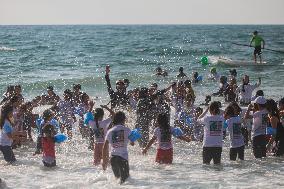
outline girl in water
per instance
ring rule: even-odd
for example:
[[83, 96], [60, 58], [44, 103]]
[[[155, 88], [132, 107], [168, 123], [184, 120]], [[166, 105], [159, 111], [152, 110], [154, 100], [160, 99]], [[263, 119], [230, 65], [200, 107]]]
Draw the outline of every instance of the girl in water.
[[[264, 97], [260, 96], [261, 97], [257, 97], [253, 102], [254, 103], [249, 105], [247, 110], [245, 114], [245, 119], [253, 118], [252, 131], [252, 143], [253, 153], [255, 157], [255, 158], [259, 158], [266, 157], [266, 130], [268, 123], [268, 112], [266, 108], [266, 100]], [[250, 115], [250, 111], [253, 111], [253, 115]]]
[[[114, 117], [114, 112], [106, 106], [101, 106], [102, 108], [96, 108], [94, 114], [94, 121], [89, 121], [89, 125], [93, 131], [94, 133], [94, 165], [96, 166], [100, 164], [101, 163], [102, 155], [102, 151], [105, 138], [107, 131], [109, 128], [112, 121], [113, 115]], [[103, 108], [107, 110], [110, 112], [110, 117], [106, 119], [103, 120], [104, 115], [104, 111]]]
[[70, 139], [72, 138], [72, 134], [73, 124], [76, 120], [76, 118], [74, 114], [74, 107], [72, 101], [72, 92], [68, 89], [66, 90], [65, 90], [63, 95], [64, 99], [59, 101], [57, 105], [59, 109], [58, 113], [60, 118], [61, 128], [61, 132], [63, 133], [66, 128], [67, 130], [68, 138]]
[[[146, 154], [148, 150], [155, 141], [157, 141], [158, 142], [156, 158], [156, 162], [160, 164], [172, 164], [173, 158], [173, 150], [172, 139], [172, 135], [174, 128], [170, 127], [170, 121], [167, 114], [159, 114], [157, 118], [158, 128], [156, 128], [154, 132], [154, 136], [152, 138], [143, 150], [141, 153]], [[178, 138], [187, 142], [191, 142], [191, 139], [185, 136], [180, 136]]]
[[12, 125], [13, 125], [13, 107], [9, 105], [8, 105], [1, 108], [0, 129], [1, 127], [0, 140], [0, 149], [3, 154], [5, 161], [9, 163], [12, 163], [16, 161], [12, 148], [12, 143], [14, 138], [15, 140], [15, 136], [12, 134], [14, 133]]
[[[222, 145], [223, 133], [223, 127], [224, 119], [222, 115], [220, 115], [220, 106], [218, 102], [214, 100], [209, 106], [199, 117], [198, 121], [204, 124], [204, 129], [203, 150], [203, 163], [206, 164], [210, 164], [210, 161], [213, 159], [214, 164], [220, 164], [221, 162]], [[208, 110], [210, 113], [210, 115], [207, 115]]]
[[225, 110], [224, 116], [226, 120], [227, 126], [228, 132], [229, 130], [230, 142], [230, 160], [234, 161], [237, 159], [237, 155], [240, 160], [244, 160], [244, 151], [245, 147], [244, 140], [241, 130], [241, 126], [242, 120], [240, 116], [240, 110], [241, 110], [235, 103], [235, 108], [231, 103]]

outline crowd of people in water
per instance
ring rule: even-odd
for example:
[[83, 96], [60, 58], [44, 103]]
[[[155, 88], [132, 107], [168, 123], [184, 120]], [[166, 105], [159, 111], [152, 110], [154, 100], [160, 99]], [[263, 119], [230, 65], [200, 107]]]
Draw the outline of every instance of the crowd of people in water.
[[[75, 122], [78, 122], [78, 128], [83, 139], [88, 141], [88, 149], [94, 151], [94, 166], [102, 165], [104, 171], [110, 163], [114, 174], [122, 183], [129, 177], [128, 152], [127, 148], [128, 144], [134, 145], [134, 141], [128, 138], [135, 127], [141, 136], [138, 141], [142, 154], [146, 154], [152, 144], [157, 143], [157, 150], [155, 162], [162, 164], [171, 164], [173, 160], [173, 136], [186, 142], [196, 141], [203, 143], [203, 164], [210, 164], [211, 160], [216, 164], [221, 164], [222, 143], [229, 135], [230, 147], [229, 158], [233, 161], [237, 159], [244, 160], [245, 146], [251, 145], [254, 158], [264, 158], [267, 153], [281, 157], [284, 153], [284, 98], [275, 100], [266, 98], [262, 90], [258, 90], [253, 96], [254, 91], [261, 85], [261, 77], [254, 85], [247, 74], [243, 76], [239, 85], [237, 84], [238, 76], [236, 69], [231, 70], [225, 75], [218, 74], [216, 67], [211, 68], [208, 78], [203, 78], [195, 71], [190, 78], [186, 75], [181, 66], [174, 82], [162, 90], [156, 83], [143, 87], [128, 90], [130, 83], [128, 79], [119, 80], [115, 81], [115, 88], [112, 87], [110, 79], [110, 67], [106, 66], [105, 78], [111, 104], [98, 106], [91, 99], [89, 95], [81, 90], [81, 84], [74, 84], [72, 90], [66, 88], [61, 99], [54, 91], [53, 86], [48, 86], [46, 94], [27, 101], [23, 98], [21, 85], [9, 86], [1, 102], [0, 133], [0, 149], [6, 162], [11, 163], [16, 161], [13, 150], [36, 138], [36, 147], [34, 155], [42, 154], [42, 161], [45, 167], [56, 166], [56, 153], [54, 136], [58, 133], [64, 133], [68, 136], [68, 140], [72, 140]], [[204, 104], [196, 105], [196, 96], [192, 84], [203, 82], [206, 79], [212, 80], [220, 83], [220, 89], [209, 95], [204, 95], [205, 100]], [[34, 108], [43, 105], [49, 105], [47, 109], [40, 115], [32, 113]], [[157, 67], [156, 72], [157, 77], [168, 77], [167, 72]], [[134, 127], [127, 125], [127, 115], [133, 115], [135, 123]], [[223, 97], [226, 107], [222, 107], [221, 101], [210, 101], [216, 97]], [[87, 120], [85, 115], [90, 112], [94, 119]], [[109, 116], [105, 117], [105, 110]], [[201, 87], [196, 84], [195, 88]]]

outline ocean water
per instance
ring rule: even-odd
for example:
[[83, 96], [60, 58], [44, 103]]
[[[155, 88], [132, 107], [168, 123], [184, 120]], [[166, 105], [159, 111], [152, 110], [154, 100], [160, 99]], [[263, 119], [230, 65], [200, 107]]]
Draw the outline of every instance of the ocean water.
[[[104, 68], [107, 64], [111, 65], [111, 81], [126, 78], [130, 80], [130, 89], [139, 86], [148, 86], [153, 82], [157, 82], [162, 89], [175, 79], [179, 67], [183, 66], [186, 74], [190, 77], [193, 71], [198, 71], [205, 79], [211, 66], [215, 66], [220, 73], [226, 75], [231, 67], [216, 64], [216, 60], [221, 56], [238, 60], [252, 60], [252, 48], [231, 45], [234, 42], [248, 44], [253, 30], [258, 30], [266, 42], [266, 47], [284, 51], [284, 26], [255, 25], [251, 26], [196, 25], [144, 26], [91, 26], [0, 26], [0, 92], [4, 93], [8, 84], [22, 84], [25, 98], [30, 99], [44, 92], [47, 85], [54, 85], [56, 92], [61, 95], [63, 90], [71, 87], [73, 83], [81, 83], [82, 89], [94, 98], [98, 97], [98, 104], [108, 102], [108, 97], [104, 79]], [[74, 140], [57, 146], [57, 168], [51, 170], [43, 168], [40, 156], [32, 156], [34, 144], [30, 144], [31, 148], [25, 147], [14, 151], [19, 162], [14, 166], [6, 165], [1, 154], [0, 159], [0, 176], [8, 188], [135, 188], [279, 188], [284, 187], [284, 170], [283, 165], [284, 159], [271, 157], [261, 160], [255, 160], [251, 154], [251, 149], [246, 149], [245, 162], [230, 162], [227, 140], [224, 145], [221, 166], [202, 166], [202, 145], [196, 142], [186, 143], [175, 141], [174, 148], [174, 164], [170, 166], [163, 166], [154, 164], [155, 154], [154, 147], [147, 156], [142, 156], [138, 146], [130, 147], [130, 171], [131, 177], [124, 185], [119, 186], [114, 178], [110, 169], [105, 172], [92, 165], [92, 152], [87, 150], [87, 142], [77, 134]], [[256, 82], [258, 77], [262, 77], [263, 81], [261, 88], [267, 97], [277, 100], [283, 96], [284, 78], [284, 54], [265, 51], [262, 58], [272, 66], [257, 66], [236, 67], [240, 81], [243, 74], [251, 75], [251, 82]], [[218, 89], [218, 83], [203, 80], [202, 84], [193, 86], [197, 95], [197, 104], [204, 100], [206, 94], [210, 94]], [[153, 77], [154, 69], [159, 66], [168, 71], [170, 76], [164, 78]], [[203, 56], [209, 56], [211, 65], [203, 66], [197, 62]], [[129, 128], [134, 126], [133, 120], [129, 119]]]

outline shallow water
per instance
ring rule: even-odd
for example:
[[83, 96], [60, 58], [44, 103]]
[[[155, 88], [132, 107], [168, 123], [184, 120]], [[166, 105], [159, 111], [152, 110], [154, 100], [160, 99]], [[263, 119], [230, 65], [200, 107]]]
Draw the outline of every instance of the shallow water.
[[138, 146], [129, 147], [130, 167], [130, 172], [131, 176], [126, 183], [120, 186], [114, 176], [109, 166], [107, 171], [103, 171], [100, 166], [95, 168], [92, 164], [93, 158], [93, 153], [87, 149], [87, 143], [77, 137], [73, 140], [56, 146], [57, 167], [51, 169], [43, 167], [41, 160], [41, 156], [32, 156], [34, 148], [29, 148], [23, 147], [14, 151], [19, 162], [14, 165], [6, 165], [2, 157], [0, 157], [1, 172], [1, 177], [9, 188], [110, 188], [279, 188], [284, 187], [283, 179], [284, 175], [284, 158], [269, 157], [262, 160], [256, 160], [252, 157], [250, 148], [245, 150], [245, 161], [229, 162], [229, 149], [226, 141], [222, 155], [222, 164], [217, 166], [213, 165], [203, 165], [201, 154], [202, 149], [201, 144], [197, 142], [185, 143], [175, 140], [174, 145], [174, 161], [173, 165], [159, 165], [154, 163], [155, 155], [155, 148], [151, 149], [147, 156], [143, 156]]
[[[196, 62], [204, 55], [208, 55], [213, 66], [218, 56], [224, 56], [229, 58], [251, 60], [252, 49], [231, 45], [231, 41], [247, 44], [250, 38], [250, 32], [258, 29], [267, 42], [267, 47], [283, 50], [284, 33], [284, 26], [195, 26], [0, 26], [0, 91], [4, 92], [7, 84], [22, 83], [24, 96], [29, 99], [44, 92], [47, 85], [54, 85], [57, 92], [61, 95], [63, 89], [71, 87], [72, 83], [81, 83], [84, 90], [94, 97], [99, 97], [98, 104], [108, 102], [108, 97], [103, 76], [104, 65], [111, 64], [111, 81], [123, 78], [130, 78], [130, 89], [139, 86], [146, 86], [155, 81], [163, 88], [174, 78], [179, 67], [183, 65], [186, 74], [191, 75], [192, 71], [197, 71], [205, 77], [211, 66], [202, 66]], [[251, 149], [246, 149], [245, 161], [229, 162], [228, 141], [224, 144], [221, 166], [207, 165], [202, 165], [202, 145], [196, 142], [186, 143], [175, 140], [174, 149], [174, 165], [167, 166], [155, 164], [155, 148], [151, 149], [147, 156], [143, 156], [138, 146], [129, 147], [130, 167], [131, 178], [123, 185], [119, 186], [110, 169], [105, 172], [99, 167], [92, 166], [93, 153], [87, 149], [87, 142], [81, 139], [78, 132], [73, 140], [57, 146], [57, 167], [53, 169], [45, 169], [41, 162], [41, 156], [32, 156], [34, 150], [33, 143], [30, 148], [25, 147], [14, 150], [18, 161], [15, 165], [6, 165], [1, 154], [0, 159], [0, 176], [9, 188], [173, 188], [284, 188], [284, 158], [269, 157], [262, 160], [255, 160], [251, 153]], [[239, 76], [246, 74], [251, 75], [251, 82], [256, 82], [258, 77], [263, 77], [263, 83], [261, 87], [267, 97], [278, 99], [283, 96], [284, 78], [283, 54], [264, 51], [264, 59], [275, 66], [268, 67], [243, 67], [237, 68]], [[213, 82], [205, 81], [201, 84], [193, 86], [197, 95], [197, 104], [205, 99], [205, 95], [210, 94], [217, 89], [218, 84]], [[169, 71], [169, 78], [158, 78], [152, 76], [154, 68], [161, 66]], [[228, 70], [232, 68], [221, 65], [215, 65], [222, 74], [228, 74]]]

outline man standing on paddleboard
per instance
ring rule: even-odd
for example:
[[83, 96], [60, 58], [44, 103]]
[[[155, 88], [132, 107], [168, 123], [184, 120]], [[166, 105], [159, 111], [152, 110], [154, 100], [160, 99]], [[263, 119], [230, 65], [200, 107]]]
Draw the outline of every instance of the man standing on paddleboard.
[[257, 62], [257, 55], [259, 56], [260, 62], [261, 64], [262, 62], [261, 53], [262, 55], [261, 49], [264, 49], [265, 43], [265, 42], [261, 36], [259, 36], [257, 31], [254, 31], [253, 34], [253, 36], [250, 42], [250, 45], [251, 47], [253, 42], [254, 44], [254, 49], [255, 47], [254, 54], [254, 60], [256, 64]]

